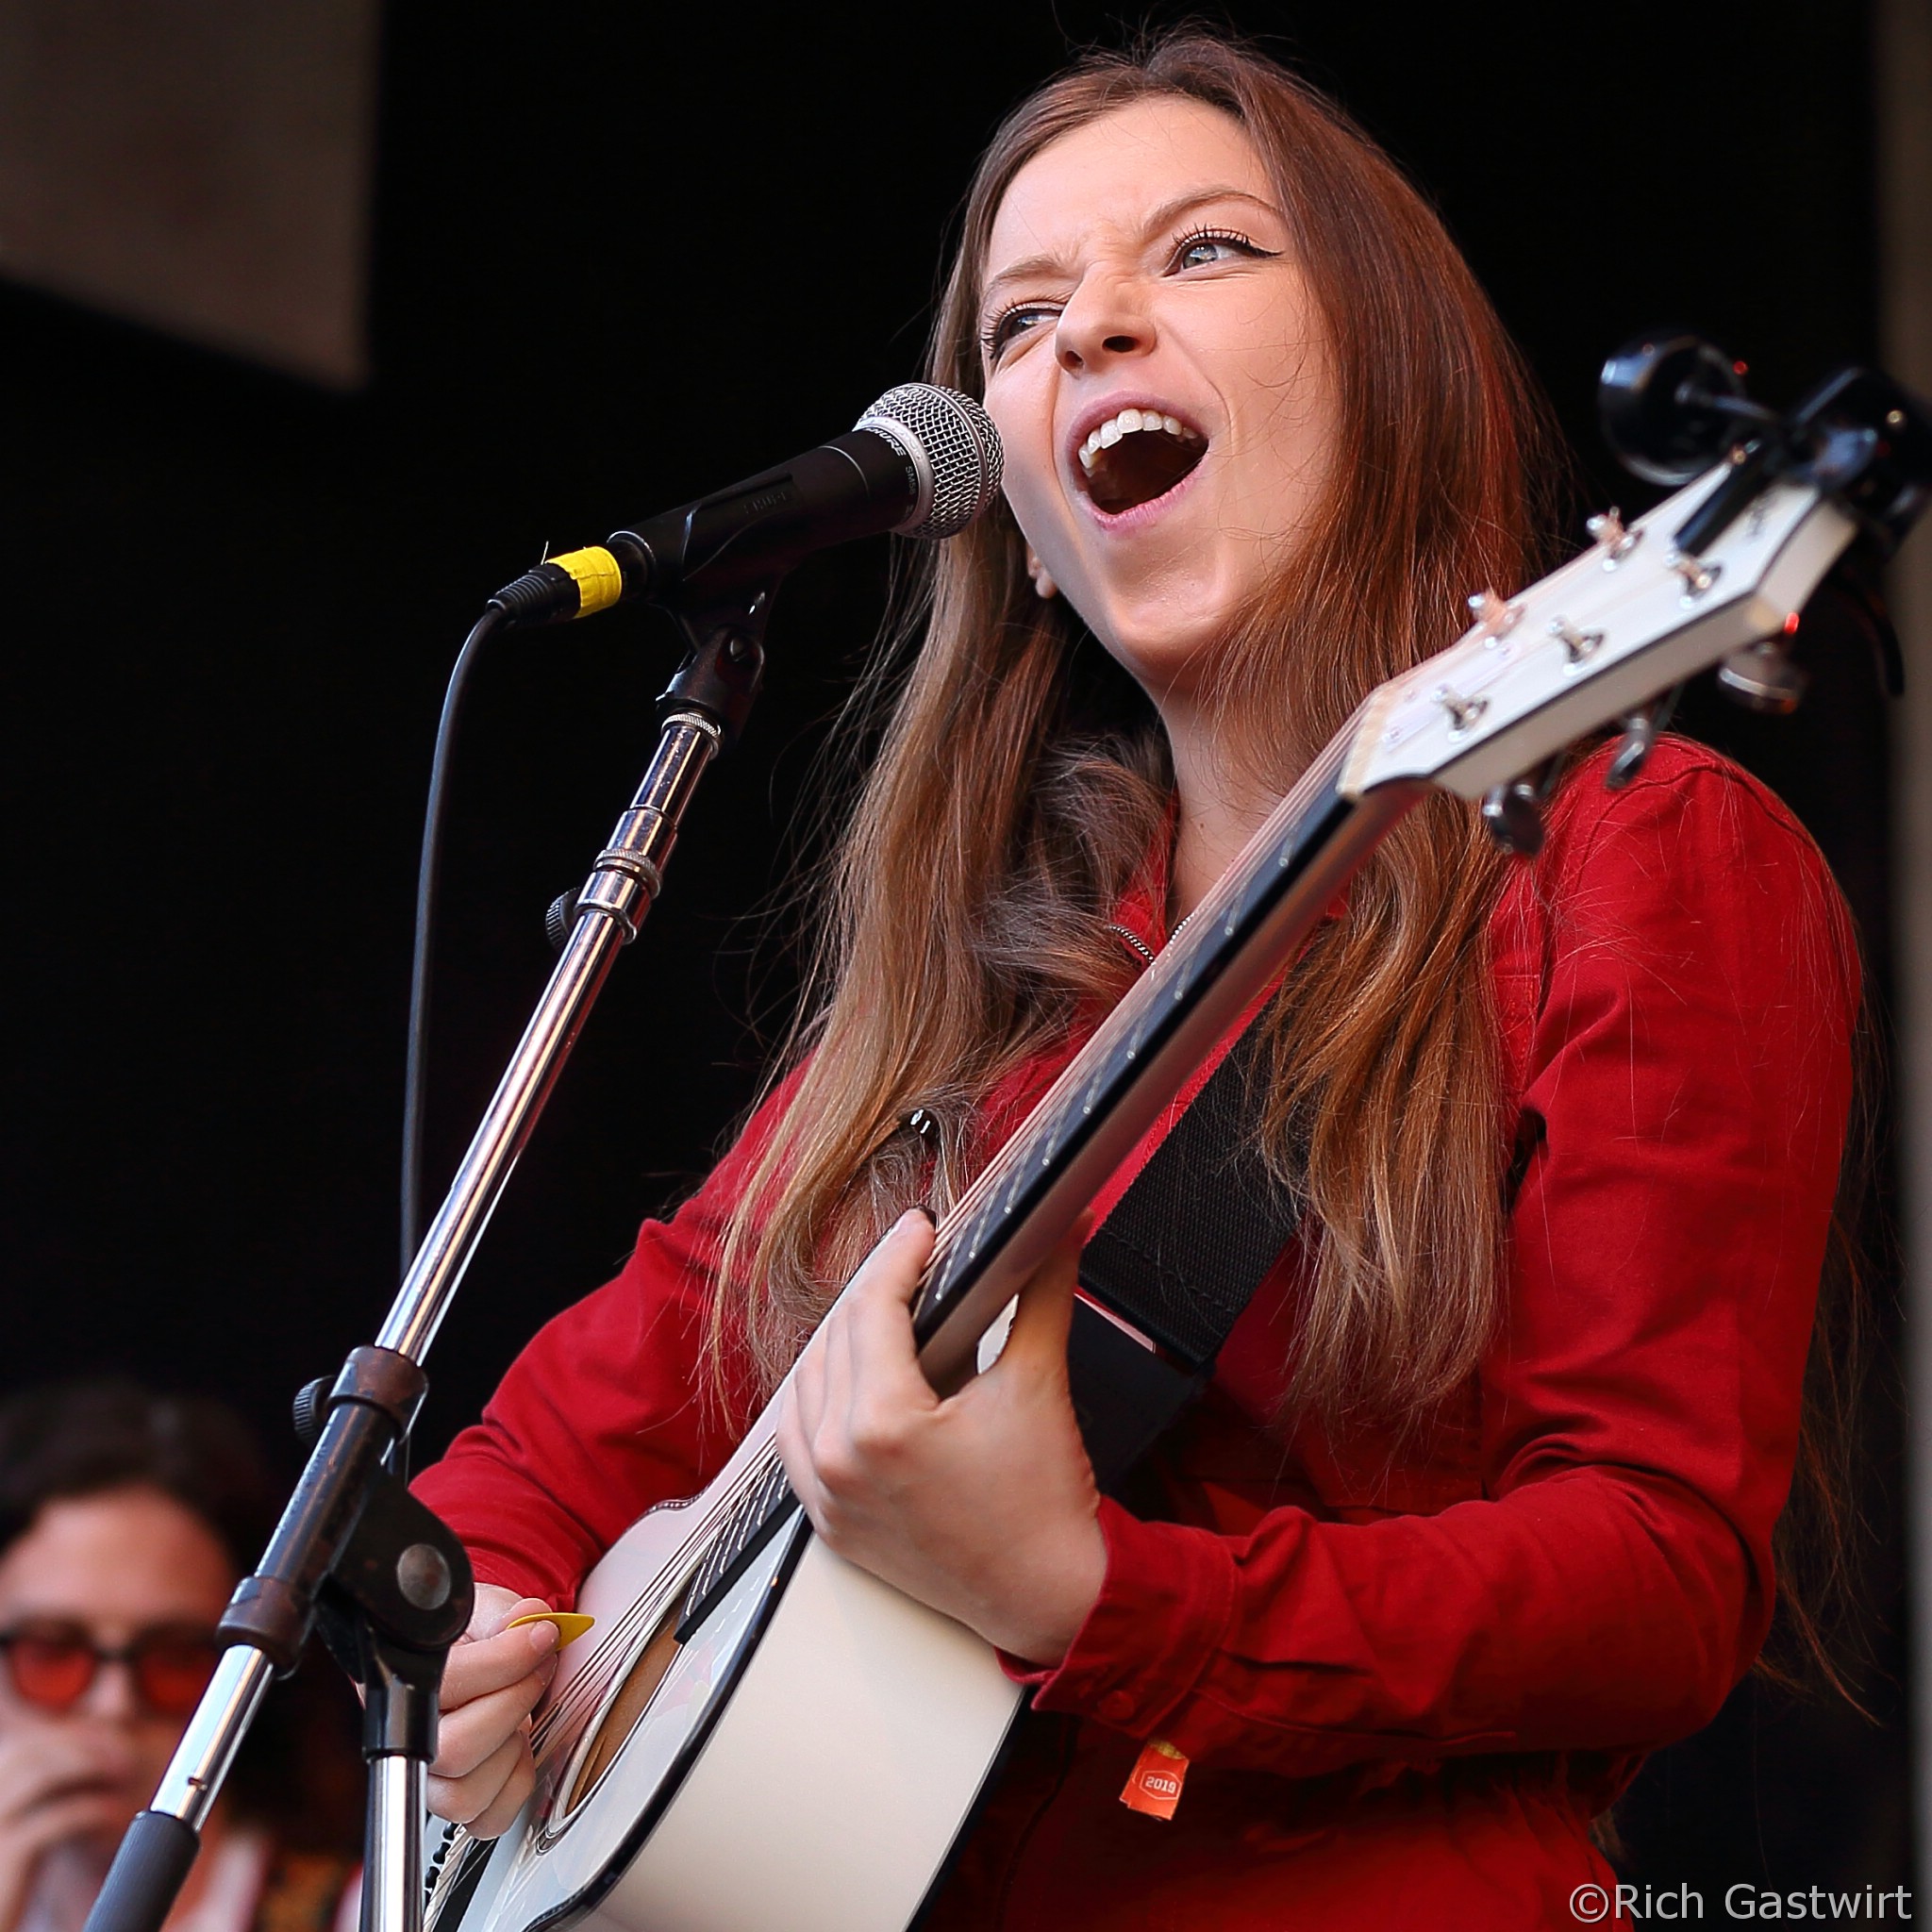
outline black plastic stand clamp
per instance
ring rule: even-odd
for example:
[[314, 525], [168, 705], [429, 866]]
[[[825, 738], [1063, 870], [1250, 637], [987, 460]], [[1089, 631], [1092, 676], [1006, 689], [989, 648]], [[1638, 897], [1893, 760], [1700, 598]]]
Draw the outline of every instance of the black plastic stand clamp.
[[722, 734], [722, 748], [729, 748], [739, 738], [760, 689], [765, 658], [763, 641], [772, 603], [770, 591], [761, 591], [744, 608], [677, 618], [688, 642], [688, 653], [657, 705], [659, 724], [675, 712], [697, 710], [713, 723]]
[[[394, 1351], [367, 1345], [352, 1352], [327, 1398], [327, 1413], [304, 1474], [279, 1524], [259, 1569], [240, 1584], [217, 1628], [224, 1642], [250, 1644], [263, 1652], [281, 1674], [293, 1669], [315, 1620], [319, 1596], [333, 1575], [345, 1582], [341, 1570], [385, 1485], [410, 1499], [383, 1465], [391, 1445], [407, 1435], [427, 1384], [420, 1366]], [[421, 1512], [417, 1541], [437, 1542], [468, 1594], [468, 1564], [453, 1536], [412, 1500], [409, 1507]], [[379, 1509], [371, 1525], [387, 1519]]]
[[435, 1691], [446, 1653], [466, 1628], [475, 1599], [469, 1558], [451, 1531], [385, 1470], [375, 1482], [367, 1506], [319, 1597], [318, 1623], [330, 1650], [365, 1693], [364, 1755], [393, 1753], [429, 1759], [435, 1756]]
[[370, 1766], [362, 1932], [412, 1932], [422, 1924], [421, 1843], [425, 1775], [438, 1750], [439, 1692], [446, 1656], [468, 1624], [475, 1595], [471, 1568], [461, 1545], [435, 1515], [411, 1496], [399, 1475], [381, 1468], [373, 1479], [366, 1506], [318, 1597], [317, 1623], [328, 1647], [363, 1693], [362, 1755]]

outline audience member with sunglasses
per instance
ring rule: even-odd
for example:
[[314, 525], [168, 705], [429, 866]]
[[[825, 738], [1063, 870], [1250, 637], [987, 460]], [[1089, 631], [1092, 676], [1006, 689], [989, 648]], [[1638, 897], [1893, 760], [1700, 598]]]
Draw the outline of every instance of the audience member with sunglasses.
[[[209, 1401], [158, 1399], [130, 1385], [98, 1383], [36, 1391], [0, 1402], [0, 1932], [79, 1932], [128, 1818], [148, 1801], [215, 1665], [214, 1624], [235, 1583], [273, 1526], [275, 1493], [258, 1449], [237, 1418]], [[358, 1773], [339, 1718], [348, 1691], [313, 1671], [275, 1695], [208, 1829], [170, 1932], [350, 1932], [356, 1924], [354, 1875]]]

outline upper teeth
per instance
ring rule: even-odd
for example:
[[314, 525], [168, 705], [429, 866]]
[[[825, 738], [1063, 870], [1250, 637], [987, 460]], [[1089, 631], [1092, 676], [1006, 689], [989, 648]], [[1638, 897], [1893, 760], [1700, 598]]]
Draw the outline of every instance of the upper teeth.
[[1130, 407], [1123, 409], [1090, 434], [1078, 452], [1083, 470], [1091, 474], [1096, 456], [1101, 449], [1113, 447], [1125, 435], [1144, 430], [1163, 430], [1174, 437], [1195, 440], [1194, 434], [1174, 416]]

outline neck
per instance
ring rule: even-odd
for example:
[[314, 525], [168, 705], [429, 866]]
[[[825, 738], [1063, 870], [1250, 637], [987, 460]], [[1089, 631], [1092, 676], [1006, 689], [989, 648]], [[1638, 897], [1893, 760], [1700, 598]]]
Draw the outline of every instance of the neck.
[[1241, 779], [1221, 736], [1208, 726], [1196, 707], [1177, 705], [1161, 706], [1172, 754], [1179, 803], [1167, 911], [1171, 927], [1189, 915], [1231, 863], [1278, 800], [1260, 787]]

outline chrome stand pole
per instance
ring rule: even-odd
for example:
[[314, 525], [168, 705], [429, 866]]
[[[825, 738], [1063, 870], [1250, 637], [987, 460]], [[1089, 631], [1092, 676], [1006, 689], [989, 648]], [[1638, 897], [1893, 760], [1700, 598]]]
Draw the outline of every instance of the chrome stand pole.
[[168, 1813], [198, 1832], [272, 1681], [273, 1668], [264, 1653], [244, 1644], [225, 1650], [193, 1723], [189, 1725], [157, 1792], [154, 1808]]
[[704, 771], [723, 741], [719, 726], [700, 712], [675, 712], [666, 719], [658, 750], [631, 806], [622, 817], [578, 897], [574, 928], [377, 1338], [377, 1344], [419, 1361], [430, 1346], [480, 1238], [621, 947], [635, 938], [659, 888], [684, 810]]
[[374, 1758], [370, 1777], [361, 1932], [415, 1932], [420, 1923], [424, 1886], [423, 1852], [425, 1765], [420, 1757], [388, 1754]]
[[[453, 1536], [383, 1468], [390, 1450], [408, 1431], [425, 1386], [420, 1366], [621, 946], [635, 939], [660, 888], [684, 813], [709, 761], [741, 730], [761, 680], [765, 596], [743, 611], [686, 630], [693, 648], [660, 703], [660, 738], [641, 784], [577, 896], [571, 935], [372, 1348], [354, 1350], [334, 1388], [306, 1470], [258, 1573], [243, 1580], [219, 1627], [229, 1645], [146, 1810], [132, 1821], [88, 1922], [87, 1932], [158, 1932], [198, 1850], [199, 1833], [274, 1674], [292, 1670], [320, 1609], [328, 1613], [330, 1640], [361, 1681], [390, 1674], [393, 1657], [435, 1665], [412, 1709], [407, 1739], [372, 1740], [365, 1932], [418, 1932], [422, 1915], [423, 1778], [435, 1736], [435, 1685], [444, 1652], [466, 1624], [473, 1593], [467, 1560]], [[338, 1571], [338, 1560], [352, 1548], [359, 1560]]]

